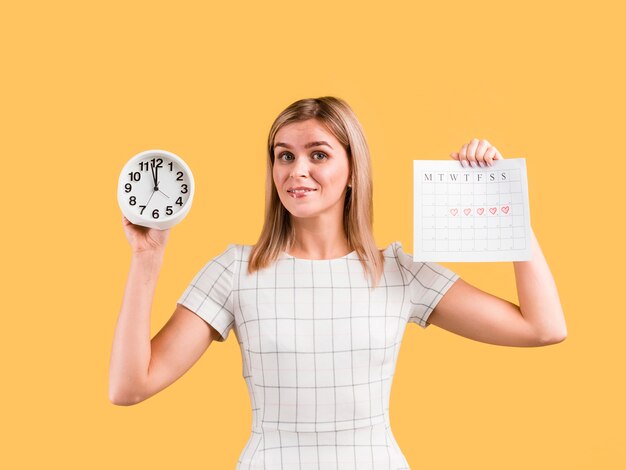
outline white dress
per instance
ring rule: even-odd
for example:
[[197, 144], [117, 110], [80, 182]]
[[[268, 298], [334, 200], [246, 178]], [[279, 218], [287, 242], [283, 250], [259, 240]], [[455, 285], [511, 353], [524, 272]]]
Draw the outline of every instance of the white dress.
[[247, 384], [253, 409], [251, 434], [238, 460], [236, 469], [285, 469], [362, 470], [409, 469], [408, 464], [390, 429], [389, 410], [390, 391], [400, 345], [407, 322], [414, 322], [426, 329], [426, 320], [443, 295], [459, 277], [455, 273], [436, 263], [415, 262], [396, 240], [384, 250], [385, 259], [384, 272], [376, 289], [372, 290], [356, 252], [332, 260], [312, 260], [295, 258], [284, 251], [274, 265], [250, 275], [246, 274], [251, 246], [231, 244], [225, 251], [209, 261], [197, 274], [178, 301], [214, 327], [222, 336], [222, 342], [233, 328], [242, 353], [243, 376]]

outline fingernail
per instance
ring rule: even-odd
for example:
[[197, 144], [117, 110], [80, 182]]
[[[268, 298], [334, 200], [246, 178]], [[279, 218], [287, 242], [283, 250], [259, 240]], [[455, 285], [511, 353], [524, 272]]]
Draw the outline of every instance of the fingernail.
[[474, 161], [470, 161], [470, 165], [471, 167], [475, 167], [476, 166]]
[[480, 167], [484, 167], [484, 166], [483, 162], [478, 162], [478, 163]]
[[464, 168], [468, 167], [467, 166], [467, 164], [466, 160], [461, 160], [461, 163]]

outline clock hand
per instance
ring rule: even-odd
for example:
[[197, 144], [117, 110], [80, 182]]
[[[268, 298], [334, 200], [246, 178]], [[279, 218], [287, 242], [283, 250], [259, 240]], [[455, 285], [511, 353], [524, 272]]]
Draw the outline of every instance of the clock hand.
[[158, 166], [156, 166], [155, 169], [155, 191], [158, 191]]
[[170, 197], [166, 195], [163, 191], [159, 190], [158, 191], [160, 192], [168, 198]]
[[152, 199], [153, 195], [157, 192], [153, 190], [153, 191], [149, 199], [146, 204], [146, 207], [148, 207], [151, 199]]
[[154, 184], [154, 189], [155, 191], [158, 189], [157, 176], [155, 173], [155, 164], [156, 163], [152, 162], [151, 170]]

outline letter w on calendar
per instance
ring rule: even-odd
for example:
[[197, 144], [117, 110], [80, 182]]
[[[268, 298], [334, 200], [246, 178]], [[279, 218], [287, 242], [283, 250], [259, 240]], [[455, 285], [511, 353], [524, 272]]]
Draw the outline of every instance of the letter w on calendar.
[[453, 262], [500, 261], [526, 261], [531, 259], [531, 239], [526, 162], [524, 158], [495, 160], [492, 167], [463, 168], [458, 161], [414, 160], [414, 261], [449, 261]]

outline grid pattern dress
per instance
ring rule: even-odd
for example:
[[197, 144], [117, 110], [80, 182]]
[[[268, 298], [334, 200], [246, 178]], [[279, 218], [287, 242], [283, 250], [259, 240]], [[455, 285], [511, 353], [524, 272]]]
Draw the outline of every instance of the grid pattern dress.
[[272, 266], [248, 275], [247, 270], [251, 246], [230, 244], [224, 252], [205, 263], [177, 302], [194, 312], [217, 330], [223, 342], [233, 328], [241, 351], [244, 377], [249, 391], [253, 411], [251, 434], [238, 459], [237, 470], [354, 469], [363, 470], [410, 469], [390, 429], [389, 404], [391, 386], [401, 342], [407, 322], [415, 322], [423, 328], [428, 327], [427, 318], [444, 294], [459, 277], [453, 271], [435, 263], [415, 262], [396, 240], [384, 250], [384, 272], [377, 287], [372, 290], [356, 252], [331, 260], [312, 260], [296, 258], [284, 252]]

